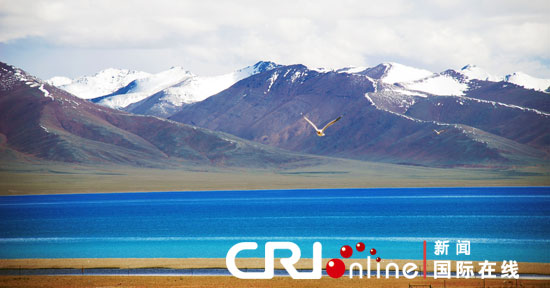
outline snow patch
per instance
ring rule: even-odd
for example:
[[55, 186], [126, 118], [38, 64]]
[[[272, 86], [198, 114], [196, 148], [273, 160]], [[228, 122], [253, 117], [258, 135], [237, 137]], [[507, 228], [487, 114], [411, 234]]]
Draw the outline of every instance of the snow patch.
[[35, 88], [40, 86], [40, 84], [36, 82], [31, 81], [27, 81], [26, 83], [25, 81], [25, 84], [32, 88]]
[[42, 83], [38, 89], [43, 92], [44, 96], [44, 97], [49, 98], [51, 98], [53, 101], [54, 99], [50, 94], [44, 87], [44, 83], [43, 85]]
[[410, 82], [422, 79], [434, 75], [434, 73], [427, 70], [415, 68], [396, 63], [385, 63], [382, 65], [386, 66], [386, 70], [385, 75], [381, 78], [382, 82], [389, 83], [389, 84], [406, 82]]
[[14, 76], [15, 76], [17, 80], [24, 82], [29, 81], [29, 79], [28, 79], [24, 76], [22, 71], [18, 69], [16, 70], [15, 71]]
[[[267, 91], [263, 93], [266, 94], [268, 91], [269, 93], [272, 86], [278, 77], [278, 73], [276, 72], [274, 73], [273, 73], [271, 77], [268, 80], [269, 82]], [[287, 72], [288, 74], [288, 71]]]
[[364, 95], [367, 100], [373, 105], [376, 107], [376, 105], [370, 96], [368, 94], [370, 93], [365, 93], [365, 95]]
[[515, 105], [507, 104], [499, 102], [492, 101], [479, 99], [475, 98], [463, 97], [461, 98], [477, 102], [479, 103], [483, 103], [490, 104], [495, 107], [498, 106], [506, 107], [514, 109], [519, 109], [523, 111], [533, 112], [537, 114], [542, 115], [546, 117], [550, 117], [550, 113], [543, 112], [536, 109], [531, 108], [527, 108]]
[[404, 84], [405, 87], [412, 90], [420, 91], [435, 95], [441, 95], [460, 96], [464, 95], [464, 93], [468, 88], [468, 84], [460, 82], [454, 78], [447, 75], [436, 75], [438, 76], [428, 78], [421, 80]]
[[402, 118], [403, 118], [419, 123], [426, 123], [431, 121], [418, 120], [420, 119], [413, 118], [409, 116], [398, 113], [388, 110], [383, 110], [389, 113], [393, 114]]
[[399, 94], [410, 96], [416, 96], [424, 98], [425, 98], [429, 95], [415, 91], [412, 91], [396, 87], [395, 85], [394, 87], [390, 88], [390, 90]]
[[47, 133], [50, 133], [50, 131], [45, 127], [41, 124], [40, 123], [40, 127]]
[[304, 74], [300, 71], [296, 71], [291, 77], [291, 83], [293, 83]]

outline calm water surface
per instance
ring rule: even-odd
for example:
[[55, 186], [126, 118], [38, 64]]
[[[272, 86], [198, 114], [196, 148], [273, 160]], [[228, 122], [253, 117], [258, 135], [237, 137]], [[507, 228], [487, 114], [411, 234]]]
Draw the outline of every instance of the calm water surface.
[[[359, 240], [378, 251], [376, 256], [388, 259], [422, 259], [422, 241], [428, 241], [428, 259], [453, 259], [501, 261], [505, 259], [534, 262], [550, 262], [550, 187], [503, 188], [431, 188], [375, 189], [279, 190], [256, 191], [174, 192], [21, 196], [0, 197], [0, 258], [112, 258], [187, 257], [224, 258], [229, 248], [238, 242], [255, 240], [262, 248], [266, 241], [293, 241], [302, 248], [302, 257], [312, 257], [312, 243], [319, 240], [323, 245], [323, 258], [339, 258], [339, 248], [343, 245], [354, 246]], [[433, 255], [435, 240], [450, 240], [448, 256]], [[456, 240], [469, 240], [471, 244], [471, 256], [456, 255]], [[240, 253], [239, 257], [263, 257], [263, 249]], [[364, 253], [355, 253], [354, 257], [367, 257]], [[283, 251], [276, 256], [286, 256]]]

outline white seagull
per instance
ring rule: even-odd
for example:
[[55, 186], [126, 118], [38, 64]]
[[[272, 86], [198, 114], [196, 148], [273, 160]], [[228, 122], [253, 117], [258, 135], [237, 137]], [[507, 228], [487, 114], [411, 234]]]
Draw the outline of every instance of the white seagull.
[[332, 125], [342, 118], [342, 116], [340, 116], [334, 120], [325, 125], [322, 129], [318, 129], [317, 126], [304, 115], [302, 113], [303, 118], [315, 129], [318, 136], [325, 136], [324, 130], [328, 127]]
[[439, 135], [447, 130], [439, 130], [439, 131], [434, 129], [433, 131], [438, 135]]

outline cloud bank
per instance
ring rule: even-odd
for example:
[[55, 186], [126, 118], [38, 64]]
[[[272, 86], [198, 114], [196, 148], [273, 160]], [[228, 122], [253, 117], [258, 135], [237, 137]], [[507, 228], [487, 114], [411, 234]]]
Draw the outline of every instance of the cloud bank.
[[75, 76], [92, 73], [111, 66], [156, 72], [177, 65], [201, 75], [225, 73], [254, 63], [259, 60], [269, 60], [284, 64], [301, 63], [311, 67], [373, 66], [381, 62], [393, 61], [438, 72], [448, 68], [458, 68], [467, 64], [476, 64], [495, 74], [506, 74], [520, 70], [537, 77], [550, 78], [550, 5], [548, 1], [298, 1], [166, 1], [54, 1], [14, 1], [0, 0], [0, 57], [8, 63], [20, 66], [42, 77], [58, 75]]

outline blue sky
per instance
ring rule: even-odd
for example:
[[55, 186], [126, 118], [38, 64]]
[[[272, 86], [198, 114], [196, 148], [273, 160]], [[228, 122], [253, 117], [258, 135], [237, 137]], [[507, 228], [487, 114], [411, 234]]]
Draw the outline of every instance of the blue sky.
[[164, 1], [88, 1], [24, 0], [16, 1], [0, 0], [0, 60], [20, 67], [42, 78], [60, 75], [72, 77], [94, 73], [108, 67], [135, 69], [153, 73], [167, 69], [172, 66], [181, 66], [199, 75], [214, 75], [229, 72], [252, 64], [260, 60], [269, 60], [282, 64], [300, 63], [312, 67], [340, 68], [346, 66], [373, 66], [383, 62], [395, 62], [439, 72], [451, 68], [457, 69], [467, 64], [475, 64], [496, 75], [522, 71], [536, 77], [550, 79], [550, 1], [544, 1], [301, 1]]

